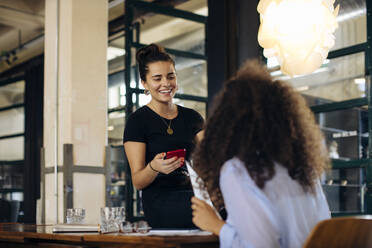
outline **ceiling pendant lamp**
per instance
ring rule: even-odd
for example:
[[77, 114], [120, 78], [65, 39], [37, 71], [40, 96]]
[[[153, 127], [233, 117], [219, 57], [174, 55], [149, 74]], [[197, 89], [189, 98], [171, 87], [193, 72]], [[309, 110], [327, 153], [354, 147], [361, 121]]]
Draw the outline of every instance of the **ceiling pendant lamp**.
[[260, 46], [264, 48], [264, 55], [266, 58], [275, 57], [279, 62], [282, 73], [292, 76], [298, 75], [302, 75], [311, 73], [321, 66], [323, 62], [327, 57], [330, 48], [334, 46], [335, 40], [334, 32], [338, 26], [336, 18], [338, 14], [339, 5], [334, 9], [334, 0], [260, 0], [257, 9], [260, 15], [260, 25], [258, 35], [258, 41]]

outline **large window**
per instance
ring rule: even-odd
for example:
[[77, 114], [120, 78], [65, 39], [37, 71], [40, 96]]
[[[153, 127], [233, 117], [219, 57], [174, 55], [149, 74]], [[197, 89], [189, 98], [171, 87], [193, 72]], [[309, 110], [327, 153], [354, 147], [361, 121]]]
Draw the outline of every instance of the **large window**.
[[298, 76], [291, 78], [281, 74], [275, 60], [269, 60], [268, 65], [271, 69], [272, 75], [279, 79], [283, 79], [287, 81], [303, 95], [314, 112], [320, 128], [323, 132], [333, 167], [324, 174], [323, 187], [333, 216], [341, 215], [360, 214], [371, 213], [372, 209], [367, 204], [368, 200], [367, 187], [372, 181], [372, 176], [368, 172], [372, 164], [370, 156], [372, 150], [369, 144], [370, 127], [372, 121], [369, 117], [372, 110], [368, 98], [370, 94], [370, 84], [368, 67], [371, 63], [368, 59], [368, 43], [370, 46], [371, 40], [367, 40], [367, 9], [365, 0], [336, 0], [335, 5], [340, 4], [340, 12], [338, 18], [339, 26], [335, 33], [336, 43], [322, 66], [310, 75]]
[[[24, 131], [25, 119], [24, 102], [25, 82], [23, 81], [14, 81], [0, 82], [0, 198], [11, 203], [12, 211], [15, 208], [19, 208], [19, 203], [23, 201], [24, 161]], [[2, 213], [9, 215], [12, 213]], [[15, 210], [17, 214], [19, 212]]]

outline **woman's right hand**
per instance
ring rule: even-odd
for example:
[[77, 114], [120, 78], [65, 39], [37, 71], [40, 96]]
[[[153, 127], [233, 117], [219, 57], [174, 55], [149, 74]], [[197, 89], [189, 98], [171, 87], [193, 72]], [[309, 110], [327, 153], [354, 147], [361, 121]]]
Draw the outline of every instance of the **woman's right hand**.
[[157, 171], [166, 174], [168, 174], [172, 172], [183, 165], [184, 161], [184, 159], [182, 156], [181, 158], [173, 157], [168, 159], [164, 159], [164, 158], [166, 154], [164, 153], [158, 153], [150, 163], [152, 168]]

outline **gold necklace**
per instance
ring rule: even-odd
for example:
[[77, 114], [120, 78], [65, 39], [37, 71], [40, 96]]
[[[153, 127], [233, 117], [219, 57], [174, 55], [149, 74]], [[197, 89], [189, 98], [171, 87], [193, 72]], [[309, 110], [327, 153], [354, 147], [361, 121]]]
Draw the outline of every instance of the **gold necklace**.
[[[170, 135], [172, 135], [174, 132], [172, 128], [171, 129], [171, 124], [172, 120], [170, 120], [168, 125], [167, 128], [167, 133]], [[166, 125], [167, 125], [166, 121], [162, 118], [162, 119]]]
[[[167, 133], [170, 135], [172, 135], [174, 132], [172, 128], [171, 127], [172, 118], [169, 122], [169, 125], [164, 119], [166, 118], [164, 118], [158, 114], [160, 118], [167, 127]], [[151, 105], [156, 111], [156, 109], [150, 102], [149, 105]]]

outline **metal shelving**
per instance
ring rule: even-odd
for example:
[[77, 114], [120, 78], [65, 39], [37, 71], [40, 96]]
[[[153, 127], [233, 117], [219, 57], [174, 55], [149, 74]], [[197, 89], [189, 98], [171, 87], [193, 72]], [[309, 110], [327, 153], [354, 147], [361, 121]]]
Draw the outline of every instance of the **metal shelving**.
[[[332, 169], [341, 171], [347, 169], [357, 169], [359, 168], [363, 176], [358, 184], [344, 185], [333, 185], [339, 187], [342, 192], [342, 189], [360, 188], [359, 194], [360, 194], [360, 211], [341, 211], [333, 212], [331, 216], [361, 215], [359, 214], [372, 214], [372, 104], [371, 100], [372, 92], [372, 87], [369, 87], [365, 97], [359, 98], [338, 102], [328, 103], [311, 107], [312, 111], [317, 114], [341, 110], [345, 110], [365, 106], [367, 106], [368, 116], [368, 151], [367, 158], [353, 159], [346, 161], [334, 159], [332, 161]], [[327, 59], [332, 59], [363, 52], [365, 56], [365, 77], [372, 75], [372, 58], [371, 54], [372, 50], [372, 1], [366, 1], [367, 17], [367, 42], [347, 47], [330, 52]], [[359, 138], [362, 139], [361, 132], [358, 132]], [[330, 187], [328, 184], [323, 187]]]

